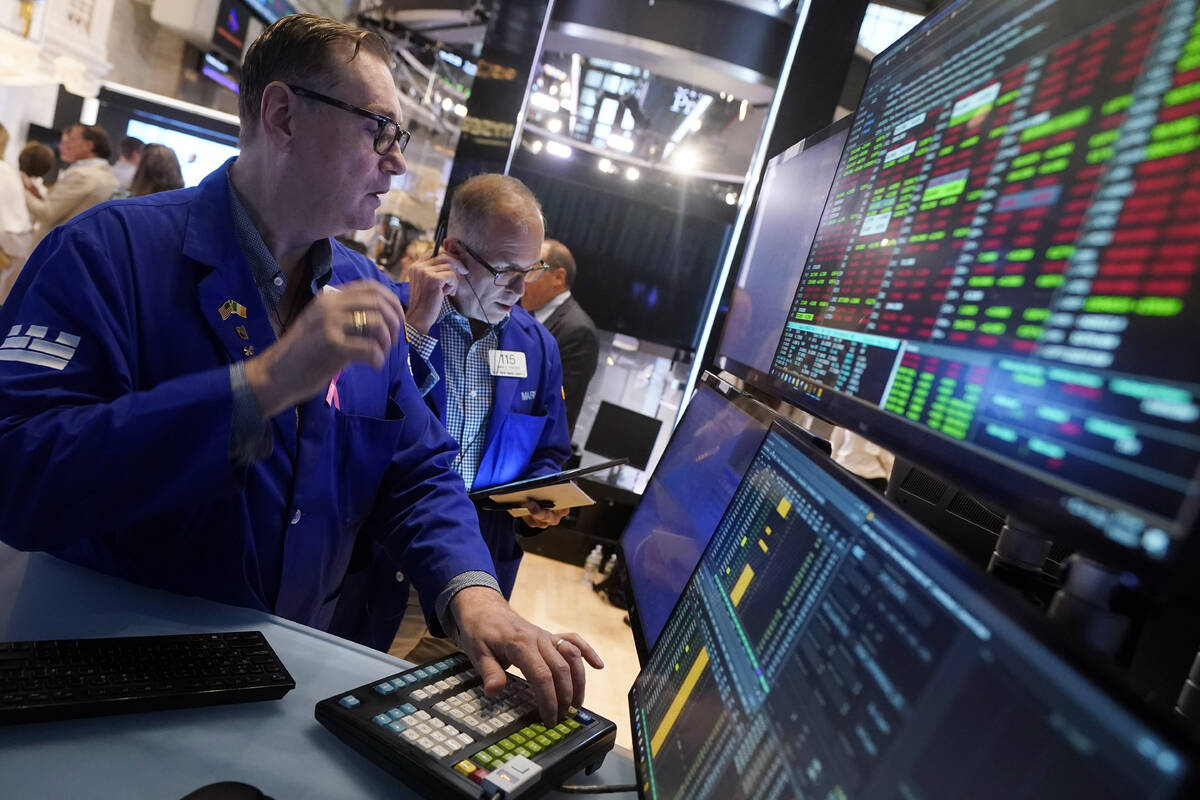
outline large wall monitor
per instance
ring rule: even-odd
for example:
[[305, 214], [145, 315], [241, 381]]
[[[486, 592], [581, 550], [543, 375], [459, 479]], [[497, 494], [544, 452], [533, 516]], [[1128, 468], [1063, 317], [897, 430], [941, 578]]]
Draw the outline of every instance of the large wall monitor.
[[1195, 521], [1200, 450], [1200, 284], [1200, 31], [1195, 0], [958, 0], [929, 18], [875, 60], [771, 369], [790, 399], [956, 480], [1041, 524], [1049, 534], [1146, 570], [1178, 562]]
[[769, 161], [765, 168], [755, 213], [718, 346], [718, 366], [757, 384], [770, 369], [780, 330], [784, 327], [822, 211], [853, 119], [849, 116], [796, 144]]
[[1189, 744], [1143, 717], [1118, 688], [1099, 685], [1049, 647], [1039, 620], [978, 572], [965, 566], [886, 501], [811, 448], [774, 427], [763, 441], [629, 696], [640, 797], [732, 800], [738, 798], [941, 798], [1185, 797], [1194, 773]]

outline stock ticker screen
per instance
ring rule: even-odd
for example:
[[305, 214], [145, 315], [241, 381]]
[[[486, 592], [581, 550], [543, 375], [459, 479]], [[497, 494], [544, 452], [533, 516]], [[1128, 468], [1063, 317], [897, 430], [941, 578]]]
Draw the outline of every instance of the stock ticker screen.
[[1193, 768], [1178, 749], [1083, 676], [999, 608], [977, 584], [985, 579], [955, 564], [926, 534], [823, 456], [773, 427], [764, 440], [629, 696], [635, 760], [641, 797], [665, 800], [812, 798], [1023, 798], [1176, 796]]
[[771, 373], [805, 394], [833, 389], [883, 409], [893, 419], [934, 432], [945, 447], [964, 448], [963, 469], [985, 471], [997, 462], [1064, 492], [1056, 502], [1121, 544], [1160, 560], [1172, 556], [1200, 461], [1200, 374], [1197, 270], [1200, 263], [1200, 11], [1196, 0], [1016, 0], [1002, 3], [961, 0], [929, 19], [875, 61], [772, 365]]

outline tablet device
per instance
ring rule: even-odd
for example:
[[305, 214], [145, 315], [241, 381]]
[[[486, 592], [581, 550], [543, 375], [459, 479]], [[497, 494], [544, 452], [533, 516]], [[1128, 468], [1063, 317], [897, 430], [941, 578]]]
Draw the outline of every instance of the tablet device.
[[544, 487], [567, 482], [620, 465], [626, 464], [629, 460], [625, 458], [619, 458], [588, 466], [537, 477], [472, 490], [467, 495], [474, 501], [485, 501], [491, 496], [531, 490]]

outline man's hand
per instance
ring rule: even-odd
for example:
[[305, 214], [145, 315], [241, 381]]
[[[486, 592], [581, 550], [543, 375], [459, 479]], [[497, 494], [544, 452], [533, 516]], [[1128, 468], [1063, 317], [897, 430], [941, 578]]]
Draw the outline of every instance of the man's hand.
[[522, 519], [529, 527], [544, 529], [558, 524], [569, 512], [569, 508], [559, 508], [543, 509], [535, 500], [531, 499], [526, 501], [526, 507], [531, 513]]
[[427, 334], [440, 315], [443, 301], [446, 297], [453, 296], [458, 289], [460, 277], [465, 279], [469, 271], [462, 263], [444, 250], [435, 256], [415, 262], [409, 268], [410, 295], [406, 319], [420, 333]]
[[584, 660], [597, 670], [605, 666], [598, 655], [579, 634], [568, 633], [555, 636], [523, 619], [512, 610], [501, 594], [490, 588], [475, 586], [459, 591], [451, 600], [451, 608], [459, 627], [458, 644], [466, 653], [482, 679], [485, 695], [496, 697], [506, 683], [505, 667], [516, 665], [532, 686], [541, 718], [548, 725], [553, 725], [563, 718], [569, 706], [581, 707], [584, 699], [585, 675]]
[[366, 362], [378, 370], [385, 364], [389, 352], [397, 342], [404, 319], [404, 312], [395, 294], [378, 281], [362, 280], [341, 286], [339, 292], [321, 292], [308, 304], [277, 343], [245, 362], [246, 380], [265, 418], [271, 418], [285, 409], [310, 399], [326, 387], [336, 374], [350, 362]]
[[43, 199], [42, 194], [37, 185], [29, 176], [24, 173], [20, 173], [20, 175], [24, 189], [38, 199]]

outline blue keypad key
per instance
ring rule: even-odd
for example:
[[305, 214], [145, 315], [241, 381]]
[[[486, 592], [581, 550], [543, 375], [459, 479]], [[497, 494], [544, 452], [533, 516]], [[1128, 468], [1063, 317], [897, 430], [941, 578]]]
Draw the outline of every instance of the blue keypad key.
[[401, 681], [406, 685], [414, 683], [420, 680], [413, 674], [406, 674], [397, 679]]
[[406, 703], [400, 707], [401, 711], [402, 711], [406, 714], [414, 714], [417, 710], [416, 706], [410, 703]]
[[429, 671], [425, 668], [421, 668], [414, 673], [417, 677], [417, 678], [422, 680], [429, 677]]
[[391, 685], [396, 689], [400, 689], [405, 685], [404, 681], [400, 678], [396, 678], [390, 681]]
[[360, 703], [360, 701], [352, 695], [347, 695], [339, 700], [339, 704], [347, 709], [357, 707]]
[[590, 725], [595, 721], [593, 717], [581, 710], [576, 714], [575, 719], [583, 725]]
[[386, 682], [378, 684], [374, 688], [379, 694], [387, 695], [393, 693], [395, 689], [390, 682]]
[[392, 722], [392, 718], [386, 714], [380, 714], [373, 717], [373, 721], [378, 725], [382, 727], [388, 725]]
[[395, 720], [399, 719], [406, 714], [399, 708], [392, 708], [385, 713], [391, 718], [389, 719]]
[[404, 723], [399, 721], [394, 721], [388, 724], [388, 728], [392, 731], [397, 734], [401, 734], [406, 730], [408, 726]]

